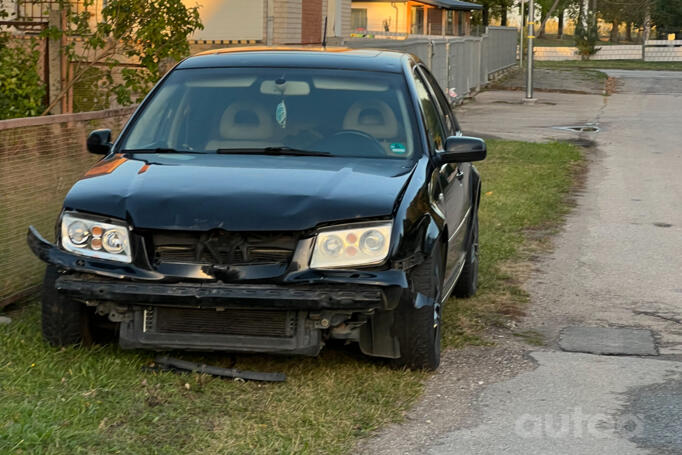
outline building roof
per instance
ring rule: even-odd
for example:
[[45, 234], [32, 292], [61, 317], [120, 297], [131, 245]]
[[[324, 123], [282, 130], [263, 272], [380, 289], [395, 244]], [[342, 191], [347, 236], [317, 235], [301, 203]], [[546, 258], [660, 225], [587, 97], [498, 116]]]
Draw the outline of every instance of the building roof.
[[478, 4], [468, 2], [453, 0], [415, 0], [419, 2], [440, 7], [445, 9], [456, 10], [481, 10], [482, 6]]
[[408, 54], [402, 52], [370, 49], [355, 49], [331, 47], [326, 48], [316, 47], [252, 47], [230, 48], [207, 51], [186, 59], [177, 66], [178, 69], [213, 67], [287, 67], [320, 68], [376, 71], [399, 73], [403, 71], [403, 62]]
[[[479, 4], [468, 2], [456, 0], [413, 0], [415, 1], [426, 4], [439, 7], [450, 10], [463, 10], [467, 11], [474, 10], [481, 10], [482, 6]], [[385, 3], [390, 0], [359, 0], [357, 1], [370, 2], [380, 2]]]

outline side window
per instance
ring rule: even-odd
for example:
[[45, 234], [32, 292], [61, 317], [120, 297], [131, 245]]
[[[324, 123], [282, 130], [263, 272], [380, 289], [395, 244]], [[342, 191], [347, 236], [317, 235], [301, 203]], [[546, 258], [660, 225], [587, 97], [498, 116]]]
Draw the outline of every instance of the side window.
[[446, 123], [446, 127], [448, 136], [454, 136], [460, 129], [448, 102], [435, 78], [426, 68], [420, 67], [420, 71], [424, 76], [425, 80], [428, 82], [432, 89], [432, 91], [438, 103], [438, 107]]
[[424, 120], [430, 147], [431, 150], [442, 150], [444, 146], [446, 135], [440, 119], [440, 114], [435, 102], [431, 96], [424, 81], [419, 74], [414, 72], [414, 80]]

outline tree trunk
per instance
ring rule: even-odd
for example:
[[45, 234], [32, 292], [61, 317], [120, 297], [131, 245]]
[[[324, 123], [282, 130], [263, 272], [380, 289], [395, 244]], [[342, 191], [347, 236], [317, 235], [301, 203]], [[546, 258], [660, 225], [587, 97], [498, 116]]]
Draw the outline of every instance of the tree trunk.
[[627, 22], [626, 27], [626, 39], [628, 42], [632, 42], [632, 33], [633, 23], [631, 22]]
[[489, 25], [489, 7], [487, 6], [483, 6], [482, 13], [482, 18], [483, 26], [486, 27]]
[[618, 43], [619, 39], [619, 21], [615, 18], [612, 22], [612, 27], [610, 35], [610, 41], [613, 43]]
[[645, 42], [650, 38], [651, 28], [651, 21], [650, 6], [648, 2], [645, 5], [645, 14], [643, 28], [643, 42]]
[[564, 17], [565, 11], [561, 10], [558, 15], [558, 28], [557, 35], [559, 39], [563, 39], [564, 23]]
[[592, 0], [592, 13], [593, 11], [592, 20], [592, 26], [596, 27], [597, 25], [597, 20], [598, 4], [598, 0]]
[[549, 18], [547, 11], [543, 8], [541, 12], [541, 16], [540, 20], [542, 25], [538, 31], [537, 36], [539, 38], [544, 38], [544, 34], [545, 34], [544, 30], [545, 28], [544, 26]]
[[505, 6], [502, 10], [501, 15], [501, 26], [507, 26], [507, 9]]
[[560, 0], [555, 0], [551, 7], [550, 8], [546, 13], [546, 15], [543, 10], [543, 12], [544, 16], [540, 27], [537, 33], [537, 36], [540, 37], [544, 36], [544, 32], [546, 24], [548, 20], [552, 15], [557, 7]]

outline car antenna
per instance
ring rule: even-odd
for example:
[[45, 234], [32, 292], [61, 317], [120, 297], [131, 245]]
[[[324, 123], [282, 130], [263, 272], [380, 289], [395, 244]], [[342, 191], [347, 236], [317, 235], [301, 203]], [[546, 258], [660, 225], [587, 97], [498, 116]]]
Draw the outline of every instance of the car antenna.
[[327, 32], [327, 22], [328, 18], [329, 17], [325, 16], [324, 25], [323, 38], [322, 43], [322, 47], [325, 51], [326, 50]]

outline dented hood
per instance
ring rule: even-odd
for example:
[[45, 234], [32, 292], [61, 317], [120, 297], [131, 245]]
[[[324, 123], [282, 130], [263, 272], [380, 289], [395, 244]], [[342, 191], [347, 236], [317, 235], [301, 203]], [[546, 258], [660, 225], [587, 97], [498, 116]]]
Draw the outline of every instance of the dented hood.
[[135, 228], [203, 231], [217, 228], [236, 231], [304, 230], [320, 224], [391, 215], [404, 187], [410, 178], [414, 163], [406, 160], [329, 157], [285, 156], [155, 154], [137, 154], [134, 159], [116, 156], [100, 161], [70, 191], [65, 200], [65, 208], [127, 220]]

